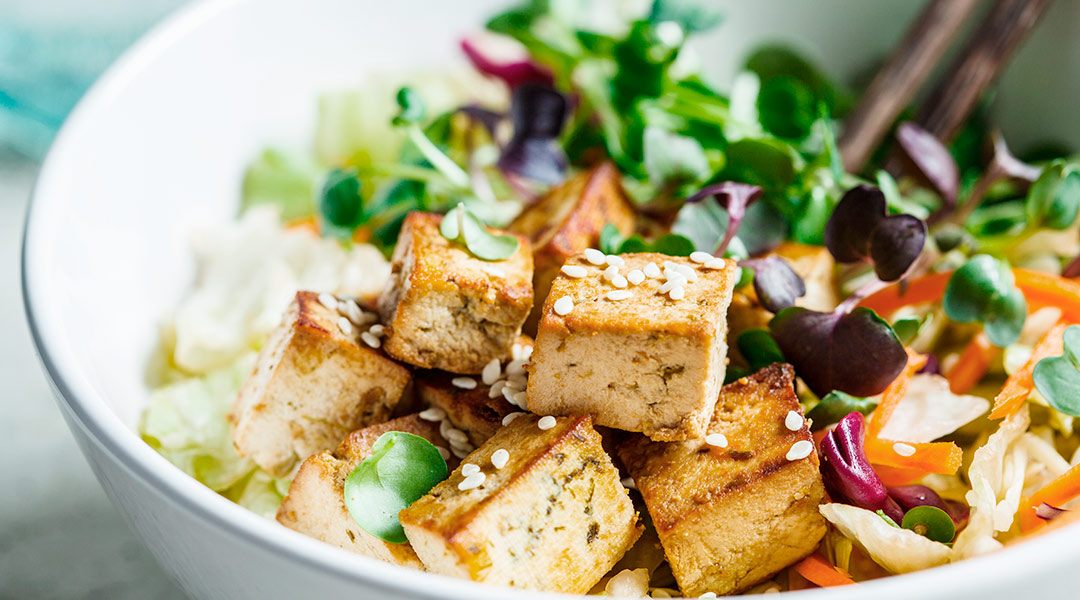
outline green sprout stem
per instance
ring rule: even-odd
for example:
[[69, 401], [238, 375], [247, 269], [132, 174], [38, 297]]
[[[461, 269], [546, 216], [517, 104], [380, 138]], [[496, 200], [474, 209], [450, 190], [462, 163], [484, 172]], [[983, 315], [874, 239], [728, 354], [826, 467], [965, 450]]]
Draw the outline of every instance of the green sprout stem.
[[432, 165], [434, 167], [449, 179], [451, 183], [458, 187], [465, 189], [470, 189], [470, 179], [468, 173], [431, 142], [418, 125], [412, 124], [407, 127], [407, 135], [409, 139]]

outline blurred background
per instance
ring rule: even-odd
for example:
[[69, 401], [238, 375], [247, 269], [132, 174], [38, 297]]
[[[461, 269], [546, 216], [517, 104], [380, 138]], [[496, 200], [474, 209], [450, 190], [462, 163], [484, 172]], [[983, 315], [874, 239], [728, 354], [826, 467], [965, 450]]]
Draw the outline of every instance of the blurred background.
[[69, 110], [104, 69], [143, 32], [184, 2], [177, 0], [0, 0], [0, 290], [0, 412], [0, 477], [0, 599], [180, 599], [183, 595], [159, 568], [105, 496], [67, 430], [33, 352], [19, 293], [19, 250], [26, 205], [39, 162]]

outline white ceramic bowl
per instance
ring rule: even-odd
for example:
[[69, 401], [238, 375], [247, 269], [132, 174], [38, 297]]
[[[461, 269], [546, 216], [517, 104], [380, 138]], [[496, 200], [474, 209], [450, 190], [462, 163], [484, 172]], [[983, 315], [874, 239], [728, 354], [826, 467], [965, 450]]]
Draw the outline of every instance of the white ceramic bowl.
[[[106, 74], [74, 111], [43, 166], [27, 220], [24, 254], [24, 290], [27, 312], [39, 352], [66, 419], [104, 487], [163, 566], [192, 597], [240, 599], [381, 597], [390, 598], [504, 598], [526, 594], [420, 573], [346, 553], [259, 518], [221, 498], [178, 470], [140, 441], [133, 428], [147, 395], [142, 373], [156, 334], [155, 322], [173, 306], [190, 282], [191, 264], [185, 236], [194, 222], [234, 218], [243, 166], [265, 143], [303, 146], [312, 132], [316, 96], [321, 90], [351, 84], [370, 71], [461, 63], [454, 41], [462, 34], [477, 29], [501, 2], [482, 0], [448, 2], [409, 0], [214, 0], [189, 6], [147, 35]], [[700, 47], [707, 69], [726, 82], [750, 45], [764, 40], [789, 39], [804, 47], [838, 76], [863, 67], [893, 44], [918, 2], [760, 1], [726, 4], [728, 22]], [[909, 599], [1071, 596], [1073, 573], [1066, 570], [1080, 559], [1080, 529], [1054, 533], [986, 557], [907, 576], [810, 594], [833, 598]], [[1057, 136], [1080, 146], [1075, 107], [1080, 99], [1079, 3], [1059, 2], [1006, 76], [999, 104], [1008, 135], [1021, 143]]]

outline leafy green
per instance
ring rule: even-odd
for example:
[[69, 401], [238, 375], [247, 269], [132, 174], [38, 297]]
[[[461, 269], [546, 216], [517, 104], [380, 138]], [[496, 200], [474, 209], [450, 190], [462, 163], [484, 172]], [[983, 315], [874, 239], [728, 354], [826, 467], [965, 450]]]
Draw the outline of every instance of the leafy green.
[[658, 187], [669, 187], [705, 179], [709, 174], [709, 164], [702, 146], [693, 138], [679, 135], [654, 126], [647, 126], [644, 133], [644, 167], [652, 184]]
[[445, 238], [462, 243], [472, 255], [483, 260], [494, 261], [506, 260], [518, 250], [519, 244], [517, 237], [511, 234], [493, 234], [475, 214], [460, 204], [445, 215], [440, 226], [440, 232]]
[[404, 432], [391, 431], [379, 436], [372, 448], [372, 454], [358, 465], [347, 477], [344, 484], [344, 502], [354, 521], [368, 533], [388, 543], [405, 543], [406, 538], [397, 514], [426, 494], [432, 487], [447, 478], [447, 466], [438, 449], [424, 438]]
[[741, 332], [736, 341], [739, 351], [749, 364], [751, 371], [756, 371], [772, 364], [786, 362], [783, 354], [767, 330], [763, 329], [752, 329]]
[[335, 168], [329, 172], [324, 181], [320, 194], [319, 211], [325, 222], [338, 228], [342, 228], [350, 232], [361, 223], [365, 215], [361, 193], [361, 184], [354, 170], [347, 170]]
[[1033, 378], [1036, 388], [1052, 407], [1062, 413], [1072, 416], [1080, 416], [1080, 326], [1073, 325], [1066, 328], [1063, 338], [1064, 350], [1063, 355], [1044, 358], [1037, 363], [1033, 372]]
[[974, 257], [954, 272], [946, 288], [943, 305], [946, 315], [952, 320], [963, 323], [972, 322], [982, 322], [988, 338], [995, 345], [1003, 347], [1016, 341], [1026, 318], [1027, 304], [1022, 292], [1016, 287], [1014, 277], [1007, 264], [988, 255], [982, 254]]
[[840, 391], [833, 391], [821, 398], [821, 399], [806, 415], [807, 420], [812, 421], [811, 430], [817, 431], [838, 422], [845, 416], [854, 412], [858, 412], [864, 415], [868, 415], [876, 408], [877, 404], [873, 399], [854, 396]]
[[892, 327], [898, 338], [906, 345], [917, 335], [922, 323], [919, 318], [911, 317], [900, 318], [893, 322]]
[[937, 507], [929, 505], [915, 506], [905, 512], [901, 525], [905, 529], [909, 529], [934, 541], [942, 543], [948, 543], [952, 541], [956, 532], [955, 524], [951, 516], [943, 510]]
[[723, 16], [720, 12], [710, 9], [688, 0], [655, 0], [649, 13], [649, 22], [655, 25], [665, 22], [676, 22], [684, 32], [692, 33], [703, 32], [713, 28], [723, 22]]
[[812, 94], [816, 101], [823, 102], [831, 115], [843, 115], [851, 101], [846, 92], [834, 86], [824, 74], [792, 49], [781, 45], [767, 45], [759, 48], [748, 57], [744, 68], [757, 74], [761, 81], [763, 87], [771, 80], [782, 77], [786, 77], [799, 82]]
[[246, 171], [243, 179], [241, 213], [252, 206], [269, 204], [278, 207], [281, 219], [286, 222], [307, 217], [315, 213], [315, 192], [317, 181], [322, 169], [312, 158], [301, 154], [294, 154], [274, 149], [267, 149], [262, 152]]
[[671, 256], [688, 256], [696, 250], [693, 242], [681, 235], [669, 233], [661, 236], [651, 242], [647, 241], [640, 235], [636, 234], [629, 237], [623, 237], [611, 223], [604, 225], [599, 238], [599, 249], [607, 254], [619, 254], [649, 252], [654, 252]]
[[421, 96], [417, 91], [410, 87], [401, 87], [396, 96], [396, 101], [400, 110], [393, 120], [393, 124], [397, 126], [401, 125], [419, 123], [425, 119], [427, 111], [426, 106]]
[[757, 109], [760, 121], [765, 130], [781, 138], [795, 140], [801, 140], [807, 137], [817, 119], [816, 100], [812, 91], [799, 80], [789, 76], [780, 76], [769, 79], [762, 84], [757, 100]]
[[1043, 169], [1042, 173], [1030, 188], [1026, 200], [1026, 215], [1029, 228], [1046, 227], [1053, 229], [1064, 229], [1070, 227], [1076, 220], [1080, 206], [1080, 170], [1074, 165], [1061, 160], [1055, 160]]

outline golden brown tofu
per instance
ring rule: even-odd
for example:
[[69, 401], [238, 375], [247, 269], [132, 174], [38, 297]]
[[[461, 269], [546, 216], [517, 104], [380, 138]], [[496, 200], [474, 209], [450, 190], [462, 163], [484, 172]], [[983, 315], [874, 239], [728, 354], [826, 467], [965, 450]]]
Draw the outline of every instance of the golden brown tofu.
[[523, 211], [508, 228], [522, 234], [531, 240], [534, 251], [534, 290], [535, 306], [525, 326], [526, 333], [534, 333], [539, 322], [542, 305], [549, 292], [551, 283], [566, 260], [590, 247], [596, 247], [600, 233], [606, 224], [613, 224], [625, 237], [633, 233], [635, 225], [635, 213], [621, 186], [619, 173], [611, 163], [604, 163], [586, 172], [581, 173], [549, 191], [540, 201]]
[[[449, 443], [439, 434], [439, 424], [410, 415], [350, 433], [334, 452], [324, 452], [311, 456], [303, 463], [292, 482], [288, 494], [279, 508], [276, 519], [283, 525], [306, 535], [346, 550], [404, 566], [423, 569], [422, 564], [409, 544], [396, 544], [385, 542], [367, 533], [353, 520], [344, 503], [344, 480], [370, 454], [375, 441], [386, 432], [399, 431], [417, 435], [445, 449]], [[449, 468], [455, 468], [459, 461], [452, 456], [447, 459]]]
[[388, 420], [410, 379], [410, 370], [387, 357], [380, 351], [358, 341], [359, 328], [336, 310], [323, 306], [314, 292], [299, 292], [261, 352], [253, 372], [237, 395], [230, 416], [234, 444], [239, 454], [250, 458], [263, 469], [276, 476], [286, 476], [302, 461], [312, 454], [333, 448], [351, 431]]
[[[723, 387], [706, 439], [671, 443], [654, 442], [638, 435], [628, 435], [619, 443], [619, 454], [644, 500], [678, 584], [685, 597], [695, 597], [709, 591], [721, 595], [739, 592], [763, 581], [812, 552], [825, 534], [826, 525], [817, 508], [825, 496], [816, 451], [794, 390], [794, 372], [790, 365], [775, 364]], [[785, 423], [791, 410], [798, 414], [800, 426], [793, 432]]]
[[581, 255], [571, 258], [566, 265], [582, 269], [577, 277], [562, 273], [553, 281], [551, 293], [545, 303], [531, 364], [526, 406], [537, 414], [591, 414], [598, 425], [643, 433], [653, 439], [666, 441], [698, 438], [703, 436], [724, 379], [726, 353], [726, 313], [736, 278], [735, 262], [719, 259], [719, 268], [708, 268], [687, 259], [652, 253], [623, 254], [619, 277], [627, 277], [632, 271], [683, 270], [696, 279], [679, 286], [683, 297], [661, 292], [666, 284], [662, 273], [621, 289], [602, 275], [608, 267], [593, 265]]
[[527, 239], [518, 235], [520, 244], [515, 254], [503, 261], [486, 261], [475, 257], [460, 243], [447, 240], [439, 231], [441, 215], [413, 212], [406, 218], [393, 255], [391, 279], [379, 301], [379, 311], [388, 331], [383, 348], [392, 356], [417, 367], [442, 370], [463, 374], [477, 374], [493, 358], [501, 359], [508, 355], [533, 302], [533, 266], [531, 250]]
[[[476, 451], [447, 479], [399, 514], [411, 545], [429, 571], [482, 582], [528, 589], [574, 593], [586, 593], [623, 555], [641, 534], [637, 513], [588, 416], [556, 418], [553, 428], [541, 430], [536, 416], [530, 415], [516, 418]], [[503, 468], [493, 466], [493, 455], [502, 449], [509, 453]], [[461, 470], [469, 463], [480, 467], [482, 475], [463, 476]]]

